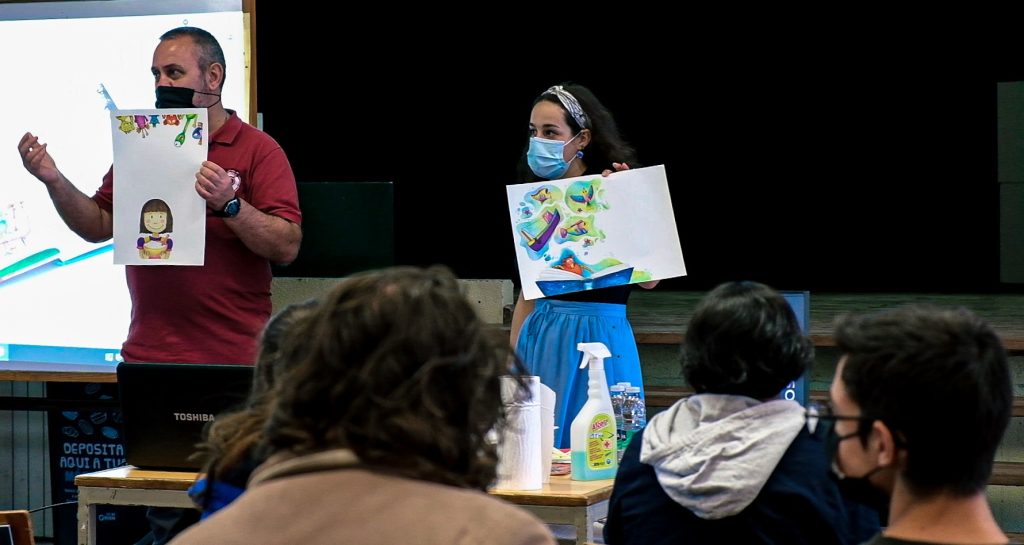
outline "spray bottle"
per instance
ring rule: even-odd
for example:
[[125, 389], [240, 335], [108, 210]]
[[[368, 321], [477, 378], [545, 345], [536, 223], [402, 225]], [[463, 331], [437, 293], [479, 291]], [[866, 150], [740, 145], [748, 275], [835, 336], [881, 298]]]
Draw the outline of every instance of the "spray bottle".
[[579, 480], [613, 479], [617, 470], [616, 425], [603, 365], [604, 358], [611, 357], [609, 349], [602, 343], [578, 343], [578, 349], [584, 353], [580, 366], [581, 370], [589, 365], [588, 398], [571, 424], [570, 434], [571, 456], [571, 479]]

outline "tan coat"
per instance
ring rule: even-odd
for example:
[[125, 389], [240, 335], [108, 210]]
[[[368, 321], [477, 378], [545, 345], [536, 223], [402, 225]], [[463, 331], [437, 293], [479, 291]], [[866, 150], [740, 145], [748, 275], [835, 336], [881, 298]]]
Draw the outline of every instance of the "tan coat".
[[482, 492], [380, 474], [350, 467], [354, 459], [349, 451], [332, 451], [259, 468], [251, 480], [249, 489], [232, 504], [179, 535], [170, 545], [357, 545], [459, 545], [463, 544], [514, 545], [553, 545], [555, 541], [546, 526], [530, 514]]

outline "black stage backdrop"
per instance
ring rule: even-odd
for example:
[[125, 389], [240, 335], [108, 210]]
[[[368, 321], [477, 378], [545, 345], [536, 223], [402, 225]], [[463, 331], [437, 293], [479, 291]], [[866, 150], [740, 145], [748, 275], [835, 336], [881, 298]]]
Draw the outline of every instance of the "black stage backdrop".
[[608, 105], [645, 165], [665, 163], [689, 277], [664, 283], [670, 289], [705, 289], [727, 279], [755, 279], [782, 289], [837, 291], [993, 292], [1019, 289], [999, 282], [999, 195], [996, 179], [996, 81], [1024, 77], [1024, 61], [993, 45], [963, 45], [947, 36], [932, 37], [823, 29], [796, 33], [766, 26], [749, 33], [720, 20], [688, 21], [676, 27], [648, 14], [644, 20], [614, 19], [599, 27], [569, 20], [573, 8], [545, 10], [544, 20], [498, 23], [501, 16], [461, 13], [476, 23], [459, 25], [437, 12], [413, 26], [417, 14], [402, 12], [402, 18], [324, 18], [291, 10], [289, 2], [262, 2], [257, 11], [258, 102], [266, 130], [285, 147], [299, 181], [395, 181], [396, 261], [405, 264], [445, 263], [463, 278], [516, 278], [503, 185], [515, 182], [515, 165], [524, 146], [531, 101], [550, 84], [570, 80], [587, 85]]

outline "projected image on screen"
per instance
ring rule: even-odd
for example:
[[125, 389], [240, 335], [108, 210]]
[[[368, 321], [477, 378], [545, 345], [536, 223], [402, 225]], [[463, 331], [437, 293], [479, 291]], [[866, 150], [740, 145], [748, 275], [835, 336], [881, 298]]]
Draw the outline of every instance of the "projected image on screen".
[[208, 11], [211, 5], [238, 5], [231, 11], [145, 15], [131, 13], [164, 2], [101, 2], [0, 5], [0, 73], [6, 74], [0, 92], [0, 165], [0, 368], [8, 361], [101, 364], [115, 364], [128, 329], [131, 308], [122, 267], [112, 265], [112, 243], [89, 244], [72, 233], [58, 216], [43, 184], [25, 170], [15, 146], [26, 131], [39, 136], [65, 176], [84, 194], [92, 196], [112, 162], [109, 109], [114, 108], [153, 108], [155, 97], [150, 65], [160, 34], [184, 24], [209, 30], [223, 46], [227, 64], [223, 104], [248, 121], [245, 23], [240, 2], [173, 2], [173, 7]]

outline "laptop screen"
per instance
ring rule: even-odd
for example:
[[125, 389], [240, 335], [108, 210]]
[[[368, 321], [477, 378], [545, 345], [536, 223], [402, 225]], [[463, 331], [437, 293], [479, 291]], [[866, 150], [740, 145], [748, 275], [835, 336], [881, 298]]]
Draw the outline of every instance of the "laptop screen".
[[199, 470], [204, 462], [192, 456], [197, 452], [197, 444], [202, 440], [204, 427], [220, 414], [242, 407], [250, 392], [254, 367], [240, 365], [175, 364], [153, 363], [120, 363], [117, 368], [118, 385], [123, 421], [123, 436], [126, 460], [128, 464], [144, 469]]

